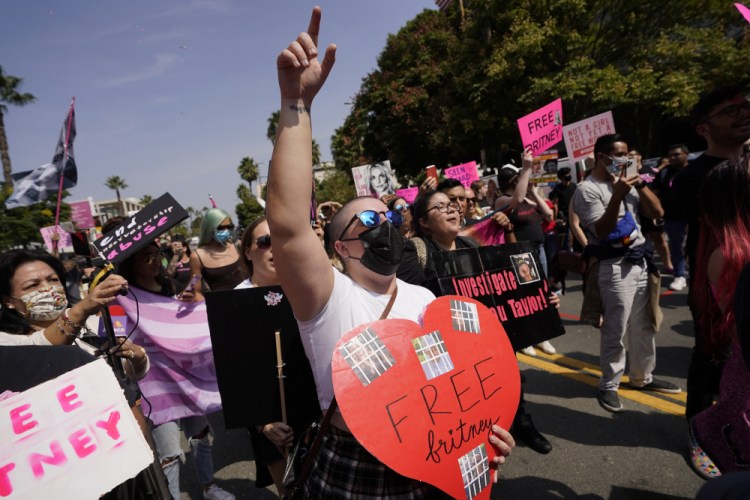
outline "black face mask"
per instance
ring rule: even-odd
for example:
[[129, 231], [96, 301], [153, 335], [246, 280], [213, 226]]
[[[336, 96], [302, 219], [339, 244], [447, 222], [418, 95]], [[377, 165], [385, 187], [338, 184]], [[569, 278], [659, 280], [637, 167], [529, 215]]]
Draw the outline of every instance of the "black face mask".
[[404, 250], [404, 241], [398, 229], [389, 221], [385, 221], [375, 228], [369, 229], [359, 234], [358, 237], [363, 243], [364, 249], [364, 255], [360, 258], [353, 258], [359, 260], [368, 269], [378, 274], [386, 276], [395, 274], [401, 261]]

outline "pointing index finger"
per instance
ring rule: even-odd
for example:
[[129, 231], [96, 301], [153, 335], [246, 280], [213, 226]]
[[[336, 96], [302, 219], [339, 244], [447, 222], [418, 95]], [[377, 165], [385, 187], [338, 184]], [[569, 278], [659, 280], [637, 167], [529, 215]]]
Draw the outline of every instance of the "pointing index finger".
[[311, 38], [316, 48], [318, 45], [318, 39], [320, 26], [321, 14], [321, 9], [319, 6], [315, 6], [312, 11], [310, 21], [307, 32]]

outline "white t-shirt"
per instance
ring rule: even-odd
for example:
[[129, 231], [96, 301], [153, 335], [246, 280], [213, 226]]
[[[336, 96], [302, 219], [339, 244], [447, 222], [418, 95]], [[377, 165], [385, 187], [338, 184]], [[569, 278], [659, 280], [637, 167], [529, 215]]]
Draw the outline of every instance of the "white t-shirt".
[[40, 330], [29, 335], [17, 334], [12, 334], [4, 332], [0, 332], [0, 346], [23, 346], [32, 345], [45, 346], [52, 345], [46, 337], [43, 330]]
[[[613, 182], [600, 181], [590, 176], [579, 184], [572, 201], [574, 210], [579, 217], [581, 226], [584, 230], [590, 243], [597, 244], [599, 242], [595, 226], [597, 222], [604, 214], [613, 194], [614, 186]], [[635, 188], [631, 188], [630, 193], [624, 198], [624, 203], [638, 225], [638, 235], [632, 245], [637, 246], [645, 243], [645, 239], [640, 228], [640, 222], [638, 213], [639, 203], [639, 194]], [[625, 216], [625, 209], [621, 203], [619, 209], [618, 220]]]
[[[331, 364], [334, 349], [341, 336], [353, 328], [362, 324], [378, 320], [383, 312], [390, 298], [389, 294], [379, 294], [368, 291], [357, 284], [350, 278], [334, 268], [334, 286], [328, 302], [316, 317], [308, 321], [298, 321], [299, 329], [304, 348], [314, 374], [319, 401], [321, 408], [325, 409], [329, 407], [334, 395]], [[425, 288], [397, 280], [398, 293], [388, 318], [407, 319], [421, 323], [423, 310], [435, 298], [434, 294]]]
[[252, 283], [250, 278], [247, 278], [239, 284], [233, 289], [237, 290], [242, 289], [253, 288], [256, 286]]

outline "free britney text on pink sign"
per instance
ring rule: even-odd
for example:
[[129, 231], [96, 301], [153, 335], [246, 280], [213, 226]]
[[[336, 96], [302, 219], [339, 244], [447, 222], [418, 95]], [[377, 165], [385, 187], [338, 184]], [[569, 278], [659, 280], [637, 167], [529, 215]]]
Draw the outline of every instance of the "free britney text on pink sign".
[[524, 149], [528, 148], [532, 148], [532, 154], [535, 156], [553, 146], [563, 139], [562, 131], [563, 125], [562, 102], [559, 97], [558, 99], [517, 120], [518, 125]]
[[0, 499], [38, 498], [63, 498], [94, 499], [136, 474], [151, 463], [153, 456], [110, 368], [104, 360], [98, 360], [0, 402]]

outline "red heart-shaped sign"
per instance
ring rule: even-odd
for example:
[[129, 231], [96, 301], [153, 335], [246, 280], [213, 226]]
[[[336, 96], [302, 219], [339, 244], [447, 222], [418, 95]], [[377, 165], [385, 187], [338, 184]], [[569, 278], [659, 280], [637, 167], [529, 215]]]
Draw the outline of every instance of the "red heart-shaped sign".
[[432, 484], [456, 498], [489, 498], [491, 481], [490, 462], [497, 452], [489, 442], [491, 424], [497, 424], [507, 429], [513, 419], [520, 398], [520, 377], [514, 351], [499, 320], [481, 302], [457, 296], [443, 296], [431, 302], [424, 315], [424, 328], [412, 321], [400, 319], [382, 320], [361, 325], [346, 333], [339, 341], [333, 354], [332, 369], [335, 394], [344, 419], [357, 440], [379, 460], [400, 474]]

